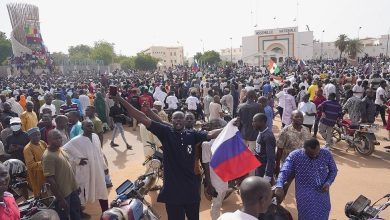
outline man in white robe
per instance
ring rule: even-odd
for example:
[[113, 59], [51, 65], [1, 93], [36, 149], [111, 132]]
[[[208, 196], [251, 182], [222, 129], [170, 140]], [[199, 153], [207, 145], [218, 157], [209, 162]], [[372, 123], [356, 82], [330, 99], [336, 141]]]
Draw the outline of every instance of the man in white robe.
[[108, 169], [103, 158], [103, 154], [101, 148], [100, 140], [97, 134], [93, 133], [93, 123], [89, 119], [82, 122], [83, 133], [69, 141], [63, 148], [64, 150], [69, 156], [75, 171], [76, 180], [81, 190], [80, 196], [81, 204], [92, 203], [96, 200], [99, 200], [100, 205], [103, 212], [108, 209], [108, 194], [105, 182], [105, 173], [108, 173]]

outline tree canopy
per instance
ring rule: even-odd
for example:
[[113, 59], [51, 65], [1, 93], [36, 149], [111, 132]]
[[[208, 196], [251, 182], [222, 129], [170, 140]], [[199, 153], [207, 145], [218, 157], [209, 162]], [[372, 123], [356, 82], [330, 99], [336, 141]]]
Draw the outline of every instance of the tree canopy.
[[350, 57], [350, 58], [355, 59], [357, 57], [358, 53], [362, 52], [362, 45], [358, 39], [351, 39], [353, 40], [349, 40], [348, 43], [346, 50], [348, 53]]
[[10, 40], [6, 37], [5, 33], [1, 32], [0, 33], [0, 65], [5, 64], [6, 61], [8, 57], [10, 57], [12, 54], [12, 46]]
[[74, 46], [70, 46], [68, 50], [70, 60], [80, 60], [91, 59], [92, 48], [90, 46], [82, 44]]
[[339, 49], [340, 53], [340, 60], [341, 58], [343, 53], [346, 52], [347, 52], [349, 57], [353, 59], [354, 59], [357, 57], [358, 53], [362, 52], [362, 44], [361, 44], [359, 39], [350, 39], [347, 35], [343, 34], [341, 34], [335, 42], [335, 46]]
[[199, 52], [194, 56], [194, 59], [198, 61], [199, 63], [212, 65], [215, 64], [219, 63], [221, 61], [219, 53], [213, 50], [209, 51], [207, 51], [204, 53], [203, 54]]
[[91, 56], [93, 60], [103, 60], [104, 64], [104, 65], [108, 65], [112, 63], [113, 63], [115, 55], [114, 46], [114, 45], [115, 44], [104, 41], [99, 41], [95, 42], [94, 46], [91, 52]]
[[339, 49], [340, 53], [340, 60], [341, 58], [343, 53], [347, 48], [349, 39], [346, 34], [342, 34], [338, 36], [338, 38], [335, 43], [335, 46]]
[[136, 57], [134, 59], [134, 66], [136, 69], [143, 70], [155, 70], [157, 66], [158, 61], [159, 60], [155, 58], [148, 54], [140, 53], [138, 53]]

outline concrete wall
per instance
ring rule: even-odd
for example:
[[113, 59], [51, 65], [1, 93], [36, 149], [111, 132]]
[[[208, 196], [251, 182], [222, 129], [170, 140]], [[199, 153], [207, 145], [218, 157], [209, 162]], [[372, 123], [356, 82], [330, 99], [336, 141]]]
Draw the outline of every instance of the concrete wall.
[[259, 61], [258, 42], [258, 38], [255, 34], [254, 36], [250, 36], [242, 37], [242, 58], [243, 62], [254, 66], [254, 65], [258, 66], [259, 65]]
[[242, 58], [244, 62], [250, 65], [257, 65], [255, 66], [267, 65], [271, 57], [275, 57], [278, 62], [282, 62], [286, 57], [290, 57], [306, 59], [312, 59], [313, 55], [313, 31], [298, 32], [296, 27], [292, 32], [280, 31], [281, 29], [260, 30], [258, 35], [246, 36], [242, 38]]
[[230, 62], [232, 58], [232, 62], [234, 63], [238, 63], [237, 62], [242, 59], [242, 49], [241, 47], [239, 48], [232, 48], [232, 53], [230, 52], [231, 48], [222, 49], [220, 53], [220, 56], [221, 60]]
[[297, 35], [297, 45], [296, 43], [297, 49], [298, 53], [297, 51], [296, 57], [305, 60], [312, 59], [313, 55], [313, 32], [311, 31], [307, 31], [305, 32], [298, 32]]

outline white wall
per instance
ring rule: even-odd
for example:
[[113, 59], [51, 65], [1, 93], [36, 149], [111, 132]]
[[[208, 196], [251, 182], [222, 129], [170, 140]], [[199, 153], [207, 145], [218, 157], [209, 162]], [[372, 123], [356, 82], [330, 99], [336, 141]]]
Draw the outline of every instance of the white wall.
[[296, 56], [296, 58], [307, 60], [308, 59], [312, 59], [313, 55], [313, 39], [314, 39], [312, 31], [307, 31], [305, 32], [298, 32], [297, 35], [297, 49], [298, 53], [294, 56]]
[[259, 65], [259, 57], [257, 57], [258, 55], [258, 36], [254, 35], [252, 36], [247, 36], [242, 38], [242, 58], [243, 62], [248, 64], [251, 65]]

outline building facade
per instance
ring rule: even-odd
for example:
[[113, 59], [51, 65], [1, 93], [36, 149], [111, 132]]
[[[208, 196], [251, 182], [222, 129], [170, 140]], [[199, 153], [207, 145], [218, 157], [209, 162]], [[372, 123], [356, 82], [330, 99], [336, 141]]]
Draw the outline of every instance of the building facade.
[[271, 58], [275, 58], [279, 64], [280, 63], [284, 62], [285, 58], [290, 57], [305, 59], [312, 59], [313, 55], [313, 31], [298, 32], [298, 27], [288, 27], [286, 28], [268, 29], [255, 31], [254, 35], [248, 36], [242, 38], [242, 59], [244, 63], [251, 65], [260, 66], [267, 65]]
[[[386, 56], [390, 55], [390, 42], [389, 44], [390, 35], [381, 35], [380, 38], [368, 38], [360, 39], [360, 43], [362, 44], [362, 52], [358, 54], [358, 57], [364, 57], [366, 53], [369, 56], [376, 57], [382, 55]], [[321, 42], [315, 41], [313, 49], [313, 59], [318, 59], [322, 56], [323, 59], [338, 59], [340, 56], [340, 52], [336, 46], [334, 42]], [[345, 57], [348, 55], [344, 52], [343, 57]]]
[[153, 46], [141, 52], [147, 54], [148, 54], [155, 58], [159, 59], [159, 64], [158, 62], [159, 67], [167, 68], [172, 67], [179, 65], [183, 65], [184, 63], [184, 54], [183, 47], [169, 47], [157, 46]]
[[242, 59], [242, 46], [239, 48], [231, 48], [221, 49], [220, 56], [221, 60], [224, 61], [236, 63], [240, 60]]

